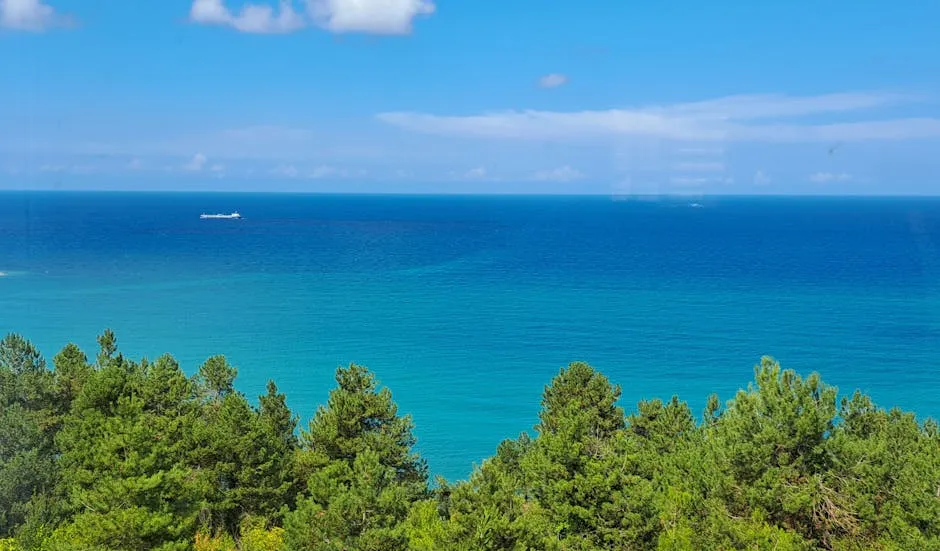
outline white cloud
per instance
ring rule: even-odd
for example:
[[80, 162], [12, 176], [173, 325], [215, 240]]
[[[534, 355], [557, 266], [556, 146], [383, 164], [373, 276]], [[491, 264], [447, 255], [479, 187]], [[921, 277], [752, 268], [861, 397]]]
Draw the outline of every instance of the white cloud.
[[565, 165], [565, 166], [551, 170], [537, 172], [533, 175], [532, 179], [539, 181], [564, 182], [568, 182], [585, 178], [584, 174], [571, 166]]
[[321, 166], [313, 169], [308, 175], [310, 178], [317, 179], [328, 177], [336, 172], [335, 168], [327, 166]]
[[823, 113], [846, 112], [883, 106], [912, 100], [914, 96], [887, 92], [854, 92], [852, 93], [836, 93], [811, 96], [791, 96], [780, 94], [735, 95], [709, 100], [666, 106], [651, 107], [646, 109], [653, 112], [681, 114], [716, 120], [746, 120], [794, 117]]
[[470, 180], [479, 180], [483, 179], [487, 177], [487, 170], [483, 167], [478, 167], [469, 170], [462, 175], [462, 178]]
[[182, 168], [189, 171], [201, 171], [205, 166], [208, 160], [206, 156], [201, 153], [196, 153], [193, 157], [188, 163], [184, 164]]
[[759, 170], [754, 173], [753, 179], [753, 184], [760, 186], [764, 186], [770, 184], [772, 180], [767, 174], [765, 174], [763, 170]]
[[280, 0], [276, 9], [270, 5], [262, 4], [246, 4], [236, 13], [231, 10], [220, 0], [194, 0], [190, 10], [190, 21], [200, 24], [229, 26], [241, 32], [263, 34], [278, 34], [289, 33], [303, 28], [306, 24], [302, 16], [295, 11], [292, 4], [292, 0]]
[[779, 121], [789, 118], [846, 113], [910, 101], [916, 98], [894, 93], [860, 92], [813, 96], [751, 95], [732, 96], [699, 102], [597, 111], [560, 112], [531, 110], [499, 112], [460, 116], [448, 116], [409, 112], [389, 112], [376, 115], [380, 121], [412, 131], [430, 134], [485, 138], [536, 140], [619, 139], [626, 137], [656, 138], [681, 141], [718, 142], [729, 141], [758, 141], [773, 142], [893, 140], [940, 137], [940, 118], [903, 118], [835, 123], [787, 123]]
[[730, 177], [688, 177], [678, 176], [670, 178], [670, 183], [680, 185], [690, 185], [694, 186], [708, 184], [730, 184], [734, 183], [734, 179]]
[[399, 35], [411, 33], [414, 19], [419, 16], [428, 16], [436, 12], [436, 6], [432, 0], [307, 0], [308, 11], [310, 15], [320, 26], [336, 33], [358, 32], [374, 34]]
[[567, 83], [569, 79], [566, 75], [556, 73], [552, 73], [544, 76], [539, 79], [539, 86], [543, 88], [554, 88], [559, 87]]
[[417, 113], [383, 113], [378, 115], [379, 120], [409, 130], [432, 134], [455, 135], [482, 138], [549, 139], [568, 139], [602, 137], [613, 137], [632, 134], [649, 135], [671, 135], [678, 138], [686, 134], [690, 139], [694, 134], [655, 115], [624, 111], [586, 111], [569, 113], [536, 111], [515, 111], [469, 116], [440, 116]]
[[0, 28], [38, 32], [54, 26], [60, 26], [69, 24], [70, 18], [59, 15], [53, 7], [38, 0], [0, 0]]
[[450, 171], [447, 175], [451, 180], [466, 181], [495, 181], [497, 178], [492, 177], [489, 172], [485, 167], [480, 166], [464, 171]]
[[846, 182], [852, 180], [852, 176], [846, 173], [817, 172], [809, 176], [809, 180], [815, 183]]
[[[411, 33], [414, 19], [419, 16], [429, 16], [437, 10], [433, 0], [305, 0], [306, 10], [313, 23], [334, 33], [358, 32], [371, 34], [402, 35]], [[229, 26], [241, 32], [265, 34], [280, 34], [293, 32], [305, 28], [311, 22], [294, 8], [294, 0], [278, 0], [276, 6], [266, 3], [246, 3], [238, 10], [227, 7], [226, 0], [193, 0], [190, 12], [190, 21], [200, 24]], [[5, 0], [21, 2], [25, 0]]]
[[274, 175], [289, 178], [296, 178], [299, 174], [299, 170], [293, 165], [282, 165], [273, 169], [271, 172]]
[[363, 170], [352, 171], [345, 168], [340, 168], [328, 165], [320, 165], [308, 171], [298, 168], [292, 164], [285, 164], [272, 169], [270, 173], [277, 176], [287, 178], [301, 178], [318, 179], [333, 178], [337, 179], [355, 176], [364, 176], [367, 172]]
[[308, 177], [312, 179], [335, 178], [346, 178], [350, 176], [350, 172], [348, 170], [327, 165], [322, 165], [317, 167], [316, 167], [308, 173]]

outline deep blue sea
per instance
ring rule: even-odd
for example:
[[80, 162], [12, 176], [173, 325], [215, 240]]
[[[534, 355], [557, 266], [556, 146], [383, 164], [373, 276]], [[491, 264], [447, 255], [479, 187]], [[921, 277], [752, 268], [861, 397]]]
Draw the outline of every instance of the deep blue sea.
[[[94, 355], [96, 335], [107, 326], [116, 330], [122, 351], [135, 357], [173, 353], [191, 374], [207, 356], [223, 353], [239, 368], [238, 387], [253, 398], [274, 378], [304, 425], [334, 384], [334, 368], [353, 361], [370, 367], [392, 391], [401, 411], [413, 414], [420, 448], [435, 473], [461, 479], [503, 439], [530, 429], [537, 421], [541, 391], [561, 367], [576, 359], [590, 362], [623, 387], [623, 404], [629, 411], [639, 399], [680, 395], [698, 415], [711, 391], [727, 399], [752, 379], [754, 364], [765, 354], [804, 374], [816, 370], [844, 393], [860, 388], [881, 404], [916, 411], [921, 418], [940, 415], [940, 200], [919, 198], [732, 198], [647, 200], [559, 197], [434, 197], [259, 194], [2, 192], [0, 196], [0, 304], [0, 333], [21, 332], [50, 356], [70, 340]], [[199, 213], [241, 211], [245, 220], [199, 220]]]

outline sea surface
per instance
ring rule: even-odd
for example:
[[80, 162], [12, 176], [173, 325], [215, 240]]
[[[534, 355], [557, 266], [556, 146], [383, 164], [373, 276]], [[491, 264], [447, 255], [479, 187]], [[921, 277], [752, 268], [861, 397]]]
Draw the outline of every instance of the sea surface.
[[[745, 198], [614, 200], [608, 197], [353, 196], [262, 194], [1, 192], [0, 203], [0, 333], [18, 332], [33, 340], [49, 358], [68, 341], [95, 355], [95, 337], [106, 327], [115, 329], [123, 353], [136, 357], [173, 353], [191, 374], [207, 356], [223, 353], [239, 368], [238, 388], [253, 398], [274, 378], [304, 426], [334, 385], [335, 367], [353, 362], [368, 366], [393, 393], [401, 412], [413, 414], [420, 449], [435, 474], [462, 479], [505, 438], [514, 437], [536, 424], [542, 390], [562, 366], [579, 359], [593, 364], [623, 388], [622, 404], [631, 411], [638, 400], [679, 395], [699, 415], [710, 392], [728, 400], [753, 378], [753, 367], [765, 354], [804, 374], [817, 370], [844, 394], [858, 389], [871, 394], [879, 405], [915, 411], [921, 419], [940, 415], [940, 200], [920, 198]], [[199, 213], [241, 211], [244, 220], [199, 220]]]

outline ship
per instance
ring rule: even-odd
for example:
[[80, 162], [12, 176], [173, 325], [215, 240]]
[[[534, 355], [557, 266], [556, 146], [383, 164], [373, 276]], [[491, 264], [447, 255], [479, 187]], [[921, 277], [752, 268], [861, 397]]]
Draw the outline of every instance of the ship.
[[243, 217], [237, 212], [233, 212], [229, 214], [208, 214], [204, 213], [200, 215], [200, 219], [240, 219]]

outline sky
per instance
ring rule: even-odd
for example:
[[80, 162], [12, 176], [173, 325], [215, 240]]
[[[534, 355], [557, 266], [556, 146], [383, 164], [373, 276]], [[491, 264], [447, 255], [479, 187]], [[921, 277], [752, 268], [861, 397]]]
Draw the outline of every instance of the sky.
[[217, 190], [406, 193], [750, 194], [940, 194], [940, 2], [920, 0], [741, 1], [483, 0], [0, 0], [0, 189]]

